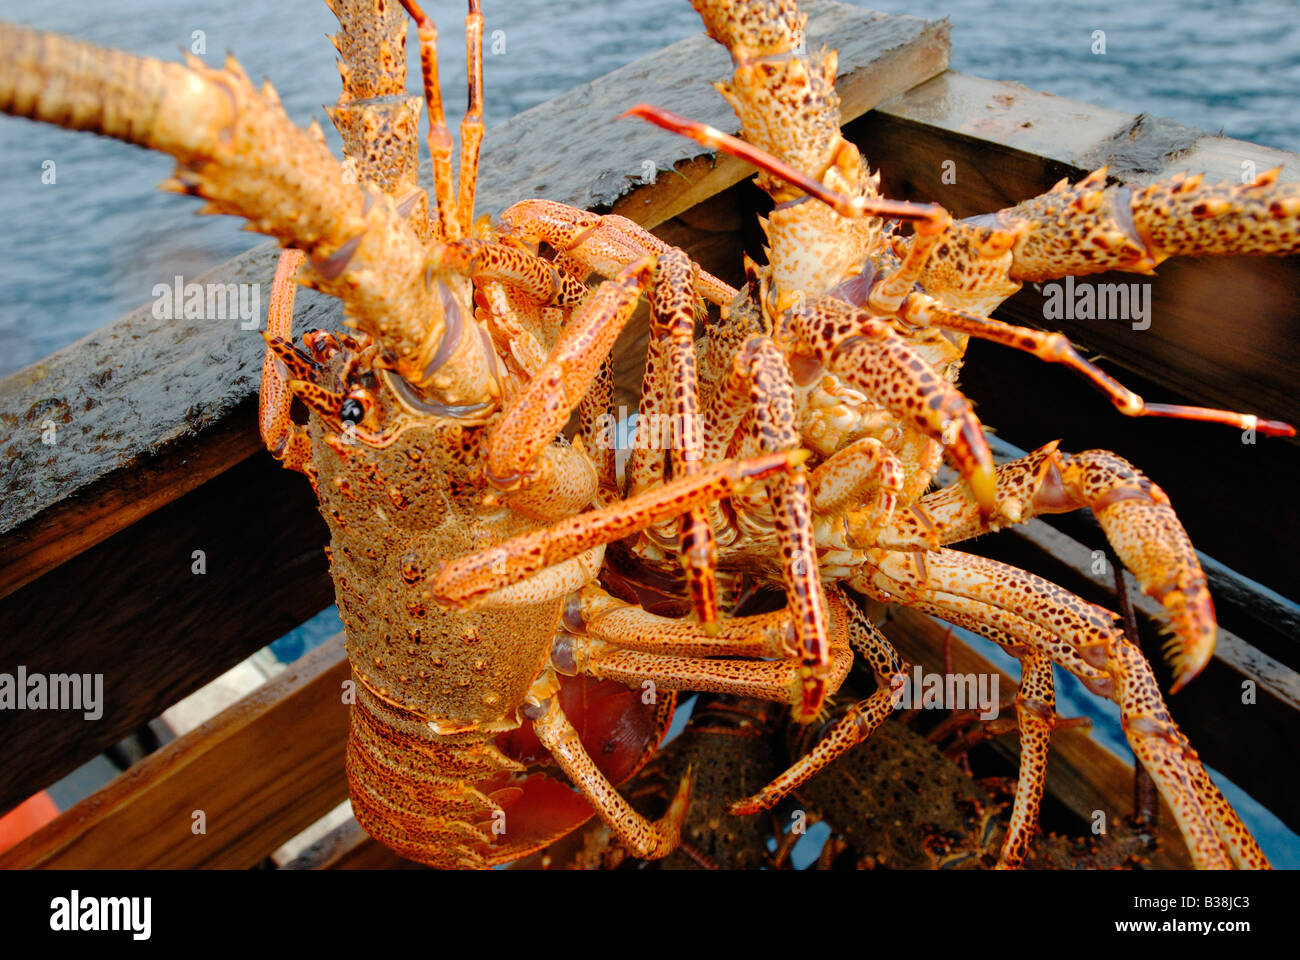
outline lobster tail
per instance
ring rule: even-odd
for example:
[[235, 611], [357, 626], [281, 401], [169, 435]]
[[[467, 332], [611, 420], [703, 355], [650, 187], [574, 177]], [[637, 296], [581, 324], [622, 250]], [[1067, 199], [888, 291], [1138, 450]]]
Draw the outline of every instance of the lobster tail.
[[481, 868], [488, 865], [487, 854], [493, 839], [492, 823], [497, 804], [471, 784], [499, 774], [523, 769], [522, 765], [504, 756], [492, 743], [472, 734], [464, 740], [436, 735], [418, 715], [379, 700], [360, 682], [352, 711], [347, 754], [347, 770], [352, 807], [357, 823], [370, 835], [405, 858], [440, 868]]

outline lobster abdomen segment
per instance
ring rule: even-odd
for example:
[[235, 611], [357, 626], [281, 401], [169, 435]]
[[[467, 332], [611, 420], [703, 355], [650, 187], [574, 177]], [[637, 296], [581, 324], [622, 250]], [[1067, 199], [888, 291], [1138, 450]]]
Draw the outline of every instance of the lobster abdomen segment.
[[[582, 824], [594, 814], [589, 804], [561, 776], [528, 725], [488, 740], [480, 731], [451, 736], [438, 736], [419, 716], [382, 702], [358, 683], [347, 750], [347, 768], [353, 812], [359, 824], [371, 836], [404, 857], [439, 868], [480, 868], [513, 861], [544, 847]], [[611, 783], [620, 783], [637, 772], [652, 757], [671, 721], [675, 699], [670, 690], [649, 698], [616, 682], [564, 676], [559, 695], [565, 712], [578, 730], [585, 749]]]

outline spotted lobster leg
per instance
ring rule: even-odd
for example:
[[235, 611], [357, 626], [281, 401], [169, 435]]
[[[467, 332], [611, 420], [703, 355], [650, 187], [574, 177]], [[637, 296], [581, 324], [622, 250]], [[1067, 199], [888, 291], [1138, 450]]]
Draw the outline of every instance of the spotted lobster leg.
[[923, 549], [936, 529], [942, 543], [955, 543], [1043, 514], [1092, 509], [1118, 556], [1135, 575], [1144, 591], [1163, 605], [1170, 618], [1170, 657], [1175, 670], [1174, 693], [1181, 689], [1204, 668], [1213, 652], [1216, 629], [1214, 612], [1206, 581], [1193, 547], [1164, 492], [1130, 464], [1108, 451], [1087, 451], [1072, 456], [1061, 453], [1055, 441], [1022, 458], [1000, 465], [997, 471], [997, 510], [987, 518], [981, 517], [976, 506], [960, 486], [949, 487], [922, 498], [910, 512], [896, 516], [877, 541], [880, 546], [901, 549]]
[[306, 427], [293, 423], [290, 417], [293, 395], [289, 385], [290, 379], [309, 380], [315, 367], [315, 362], [292, 347], [292, 322], [297, 283], [296, 275], [306, 257], [299, 250], [287, 249], [281, 253], [274, 276], [268, 310], [268, 328], [264, 336], [268, 345], [264, 361], [259, 397], [259, 429], [268, 450], [288, 468], [311, 476], [311, 441]]
[[[532, 199], [513, 204], [500, 216], [499, 229], [532, 246], [545, 242], [559, 252], [564, 262], [589, 273], [593, 271], [605, 277], [613, 276], [629, 264], [647, 256], [658, 256], [670, 250], [669, 245], [630, 220], [618, 215], [600, 215], [550, 200]], [[696, 282], [698, 292], [711, 302], [724, 307], [736, 297], [736, 290], [705, 271], [699, 270]]]
[[436, 25], [413, 0], [401, 0], [402, 5], [416, 24], [425, 97], [429, 111], [428, 147], [432, 162], [435, 200], [438, 214], [436, 233], [439, 239], [450, 242], [470, 234], [472, 224], [479, 154], [483, 133], [482, 108], [482, 39], [483, 21], [477, 0], [469, 0], [465, 22], [468, 75], [468, 107], [460, 129], [462, 147], [458, 189], [452, 170], [452, 139], [447, 127], [438, 78]]
[[[801, 662], [803, 652], [794, 629], [799, 613], [795, 604], [774, 614], [721, 619], [715, 632], [706, 631], [702, 625], [659, 616], [616, 599], [595, 587], [586, 587], [571, 604], [565, 621], [574, 635], [557, 640], [555, 660], [567, 671], [618, 680], [634, 687], [648, 681], [674, 691], [708, 691], [766, 700], [798, 706], [806, 688], [806, 674]], [[826, 642], [829, 664], [823, 675], [829, 694], [836, 692], [853, 664], [849, 643], [850, 605], [836, 590], [827, 593], [828, 607]]]
[[1048, 192], [998, 212], [967, 218], [972, 225], [1019, 229], [1009, 276], [1015, 281], [1039, 281], [1116, 270], [1148, 273], [1170, 256], [1216, 254], [1283, 254], [1300, 252], [1300, 181], [1279, 182], [1280, 168], [1261, 173], [1251, 183], [1203, 185], [1203, 175], [1180, 174], [1142, 188], [1120, 185], [1106, 186], [1108, 168], [1102, 167], [1074, 185], [1063, 179]]
[[513, 537], [496, 545], [440, 565], [429, 579], [430, 597], [444, 606], [466, 609], [494, 602], [494, 595], [551, 567], [580, 557], [605, 544], [645, 529], [649, 525], [678, 516], [695, 506], [735, 494], [752, 484], [775, 474], [794, 470], [808, 457], [805, 450], [766, 455], [748, 460], [730, 460], [704, 467], [694, 476], [674, 479], [663, 486], [592, 511], [561, 519], [547, 528]]
[[[802, 664], [803, 689], [792, 713], [796, 722], [810, 722], [821, 710], [828, 695], [827, 672], [832, 663], [826, 639], [826, 612], [823, 604], [808, 475], [801, 469], [768, 480], [767, 496], [780, 547], [783, 584], [790, 601]], [[706, 457], [734, 447], [742, 453], [792, 451], [801, 446], [794, 400], [794, 383], [780, 348], [767, 336], [750, 336], [733, 359], [730, 374], [714, 394], [706, 415], [706, 431], [710, 436]], [[744, 497], [733, 500], [733, 506], [742, 511], [751, 505]], [[748, 436], [737, 432], [748, 422]]]
[[597, 766], [561, 706], [558, 695], [559, 681], [549, 666], [534, 684], [521, 712], [532, 721], [538, 740], [549, 752], [580, 793], [625, 846], [635, 855], [644, 859], [659, 859], [671, 853], [679, 844], [681, 827], [689, 804], [690, 771], [683, 777], [665, 815], [660, 820], [651, 822], [636, 812]]
[[645, 257], [628, 266], [600, 286], [565, 327], [541, 370], [508, 403], [485, 441], [486, 480], [503, 492], [525, 488], [544, 479], [537, 474], [539, 456], [564, 426], [596, 378], [617, 337], [633, 313], [639, 297], [653, 278], [654, 262]]
[[971, 403], [904, 340], [895, 333], [887, 321], [828, 296], [791, 311], [791, 329], [821, 363], [856, 388], [871, 396], [934, 440], [944, 442], [982, 511], [991, 512], [995, 505], [995, 476], [991, 453]]
[[[638, 416], [638, 432], [658, 422], [665, 413], [670, 417], [672, 439], [670, 460], [674, 477], [694, 476], [701, 467], [704, 443], [699, 410], [699, 395], [694, 344], [696, 267], [683, 252], [672, 247], [659, 256], [651, 303], [650, 342]], [[701, 622], [709, 626], [717, 622], [716, 545], [707, 505], [692, 508], [680, 518], [675, 531], [694, 611]], [[663, 481], [664, 453], [657, 443], [638, 444], [630, 470], [629, 492], [636, 494]]]
[[947, 307], [939, 300], [924, 294], [912, 293], [907, 298], [900, 315], [917, 326], [933, 326], [965, 334], [1025, 351], [1045, 361], [1059, 363], [1078, 373], [1110, 398], [1120, 412], [1130, 417], [1155, 416], [1226, 424], [1242, 429], [1252, 429], [1269, 436], [1295, 436], [1295, 428], [1289, 424], [1223, 410], [1182, 405], [1149, 403], [1079, 355], [1063, 334], [1046, 332], [1017, 326], [976, 314]]
[[1033, 574], [981, 557], [945, 549], [923, 552], [869, 551], [869, 564], [850, 584], [878, 599], [890, 598], [943, 616], [950, 595], [1007, 609], [1070, 643], [1096, 665], [1102, 666], [1114, 681], [1113, 699], [1120, 705], [1122, 726], [1135, 754], [1151, 774], [1174, 813], [1197, 868], [1268, 867], [1268, 860], [1234, 811], [1210, 780], [1194, 751], [1169, 714], [1150, 668], [1140, 651], [1112, 623], [1116, 616]]
[[904, 679], [906, 666], [891, 644], [853, 603], [845, 602], [848, 621], [848, 639], [853, 649], [871, 664], [877, 674], [877, 690], [867, 698], [854, 705], [824, 734], [815, 747], [756, 794], [733, 802], [728, 810], [734, 814], [752, 814], [773, 808], [779, 800], [800, 786], [854, 746], [866, 740], [894, 710], [896, 691]]

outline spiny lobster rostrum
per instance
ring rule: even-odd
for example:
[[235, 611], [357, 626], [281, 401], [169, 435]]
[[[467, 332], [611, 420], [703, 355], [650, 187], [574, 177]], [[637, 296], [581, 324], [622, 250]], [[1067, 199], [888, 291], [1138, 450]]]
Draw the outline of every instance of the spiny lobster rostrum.
[[[179, 163], [169, 188], [207, 199], [206, 211], [238, 215], [286, 247], [274, 280], [261, 399], [262, 434], [275, 457], [309, 477], [331, 532], [330, 563], [358, 690], [347, 756], [354, 813], [368, 832], [404, 855], [440, 866], [486, 866], [523, 857], [597, 813], [636, 856], [664, 857], [677, 843], [690, 780], [686, 774], [661, 820], [641, 817], [614, 788], [654, 753], [674, 703], [640, 691], [710, 690], [790, 703], [796, 720], [817, 718], [860, 652], [881, 676], [881, 688], [835, 723], [814, 750], [735, 811], [767, 808], [874, 729], [889, 712], [903, 662], [838, 584], [918, 608], [997, 640], [1021, 658], [1022, 770], [1002, 863], [1019, 864], [1033, 831], [1053, 714], [1052, 661], [1120, 703], [1131, 744], [1170, 803], [1199, 866], [1267, 863], [1168, 715], [1148, 665], [1102, 610], [1026, 573], [942, 546], [1040, 513], [1091, 507], [1126, 564], [1170, 613], [1181, 686], [1209, 659], [1216, 627], [1204, 579], [1189, 542], [1161, 490], [1112, 453], [1063, 454], [1052, 444], [995, 470], [977, 417], [952, 382], [969, 336], [986, 337], [1070, 366], [1097, 382], [1125, 413], [1184, 416], [1287, 432], [1290, 427], [1218, 411], [1150, 406], [1077, 356], [1062, 337], [1001, 324], [986, 315], [1022, 281], [1114, 268], [1147, 269], [1173, 253], [1294, 251], [1300, 192], [1266, 174], [1251, 186], [1206, 188], [1187, 178], [1135, 193], [1094, 176], [984, 219], [954, 223], [939, 207], [882, 201], [860, 155], [840, 134], [833, 53], [802, 54], [803, 18], [788, 0], [694, 0], [712, 35], [730, 49], [737, 71], [724, 92], [739, 112], [748, 144], [648, 106], [633, 112], [755, 162], [777, 206], [766, 222], [770, 257], [740, 294], [629, 221], [534, 199], [515, 204], [493, 222], [473, 218], [482, 101], [481, 12], [468, 0], [469, 108], [462, 124], [458, 182], [438, 87], [435, 26], [412, 0], [401, 3], [418, 28], [433, 175], [430, 199], [416, 185], [420, 100], [405, 93], [406, 15], [386, 0], [334, 0], [344, 93], [330, 115], [344, 139], [345, 163], [331, 157], [318, 130], [294, 127], [269, 85], [256, 91], [232, 59], [221, 69], [151, 60], [0, 24], [0, 110], [169, 152]], [[672, 454], [637, 449], [622, 490], [603, 423], [612, 398], [610, 350], [643, 293], [649, 293], [652, 333], [640, 413], [674, 415], [682, 434]], [[661, 617], [632, 602], [601, 569], [606, 545], [638, 534], [642, 562], [684, 575], [693, 617]], [[786, 590], [787, 609], [748, 617], [724, 617], [717, 570], [744, 571]], [[351, 333], [310, 332], [299, 349], [289, 331], [297, 281], [339, 298]], [[925, 495], [946, 452], [963, 477], [956, 486]], [[723, 309], [696, 344], [701, 297]], [[887, 230], [888, 218], [914, 222], [911, 238]], [[304, 426], [289, 417], [296, 396], [310, 411]], [[560, 433], [576, 411], [574, 440]]]

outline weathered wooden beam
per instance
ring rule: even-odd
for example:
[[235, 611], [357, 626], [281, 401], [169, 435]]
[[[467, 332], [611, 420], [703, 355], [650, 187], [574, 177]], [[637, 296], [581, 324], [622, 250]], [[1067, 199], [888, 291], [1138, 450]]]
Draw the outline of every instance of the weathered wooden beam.
[[[264, 342], [235, 322], [187, 322], [158, 319], [147, 306], [0, 382], [0, 423], [10, 435], [0, 492], [0, 670], [23, 664], [31, 671], [104, 673], [107, 702], [103, 719], [93, 724], [54, 711], [0, 712], [0, 765], [8, 774], [0, 788], [0, 811], [41, 789], [262, 646], [329, 604], [332, 594], [321, 549], [328, 538], [303, 479], [283, 472], [261, 449], [254, 418]], [[638, 122], [612, 119], [637, 101], [652, 99], [734, 130], [729, 109], [710, 85], [729, 70], [725, 51], [700, 35], [647, 57], [612, 75], [520, 115], [488, 133], [484, 147], [478, 209], [495, 213], [524, 196], [542, 196], [583, 207], [635, 201], [646, 157], [664, 168], [704, 155], [701, 147]], [[809, 42], [840, 45], [841, 88], [848, 112], [859, 111], [944, 68], [947, 26], [872, 13], [843, 4], [812, 3]], [[196, 280], [205, 283], [255, 283], [265, 304], [277, 251], [265, 245]], [[338, 303], [305, 290], [298, 302], [295, 330], [340, 327]], [[715, 179], [702, 186], [674, 171], [661, 174], [654, 211], [688, 189], [693, 204], [724, 185]], [[675, 239], [720, 267], [725, 239], [692, 230], [684, 218]], [[208, 573], [191, 575], [191, 552], [206, 549]], [[866, 58], [880, 55], [886, 63], [874, 69]]]
[[148, 756], [118, 778], [0, 856], [0, 869], [35, 867], [59, 869], [248, 868], [260, 863], [275, 849], [339, 804], [347, 795], [344, 761], [349, 709], [341, 693], [350, 674], [341, 635], [310, 652], [266, 684], [198, 728]]
[[[11, 673], [22, 664], [30, 674], [88, 673], [103, 675], [103, 715], [89, 722], [77, 711], [0, 709], [0, 809], [6, 809], [64, 775], [152, 719], [174, 703], [334, 602], [322, 547], [329, 537], [304, 477], [284, 471], [268, 456], [248, 459], [0, 601], [0, 670]], [[254, 431], [253, 411], [239, 420]], [[200, 550], [204, 573], [195, 573]]]

